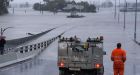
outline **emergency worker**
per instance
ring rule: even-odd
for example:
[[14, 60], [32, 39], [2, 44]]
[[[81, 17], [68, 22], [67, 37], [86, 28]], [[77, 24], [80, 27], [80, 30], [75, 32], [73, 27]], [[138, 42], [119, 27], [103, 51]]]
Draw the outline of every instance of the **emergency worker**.
[[4, 51], [4, 46], [6, 42], [5, 37], [4, 36], [0, 36], [0, 54], [3, 55]]
[[113, 62], [114, 75], [124, 75], [124, 64], [126, 60], [126, 54], [125, 49], [124, 51], [121, 47], [121, 43], [117, 43], [117, 48], [113, 50], [111, 55], [111, 59]]

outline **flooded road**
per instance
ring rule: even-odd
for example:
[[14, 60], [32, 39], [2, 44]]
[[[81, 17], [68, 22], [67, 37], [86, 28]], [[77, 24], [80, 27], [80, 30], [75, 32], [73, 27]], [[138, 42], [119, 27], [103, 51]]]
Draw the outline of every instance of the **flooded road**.
[[[76, 35], [84, 41], [89, 37], [105, 36], [104, 37], [104, 49], [107, 53], [108, 54], [104, 56], [105, 75], [113, 75], [112, 62], [110, 59], [110, 55], [112, 50], [116, 47], [116, 43], [121, 42], [122, 44], [123, 50], [124, 48], [127, 52], [127, 60], [125, 66], [125, 75], [140, 75], [139, 68], [140, 70], [140, 54], [139, 56], [140, 50], [140, 46], [134, 43], [133, 40], [134, 20], [133, 13], [128, 13], [127, 25], [125, 30], [124, 32], [123, 25], [123, 14], [121, 14], [121, 19], [119, 24], [116, 19], [115, 21], [113, 14], [113, 11], [109, 9], [102, 9], [101, 12], [97, 13], [81, 13], [87, 17], [76, 19], [65, 18], [67, 17], [65, 16], [69, 14], [67, 13], [59, 13], [55, 15], [51, 13], [47, 12], [43, 15], [38, 12], [31, 12], [32, 10], [27, 15], [27, 13], [23, 15], [21, 12], [23, 10], [21, 10], [14, 14], [10, 13], [12, 14], [1, 16], [6, 19], [8, 16], [9, 21], [5, 20], [0, 17], [0, 22], [1, 24], [5, 24], [7, 26], [16, 26], [12, 29], [9, 29], [5, 34], [7, 37], [7, 39], [11, 39], [26, 36], [28, 36], [24, 34], [27, 32], [38, 33], [47, 29], [50, 28], [57, 26], [61, 26], [62, 25], [63, 26], [35, 40], [30, 43], [27, 44], [30, 44], [35, 43], [39, 41], [43, 41], [55, 36], [65, 31], [67, 32], [62, 36], [69, 37], [74, 36]], [[0, 70], [0, 75], [59, 75], [59, 72], [57, 66], [57, 50], [58, 44], [56, 40], [55, 42], [50, 45], [45, 51], [35, 58], [31, 59], [31, 60], [20, 63]], [[140, 33], [140, 30], [137, 30], [138, 34]], [[140, 27], [139, 25], [137, 29], [139, 29]], [[16, 36], [14, 35], [12, 34], [16, 34]], [[139, 37], [140, 35], [136, 36]]]

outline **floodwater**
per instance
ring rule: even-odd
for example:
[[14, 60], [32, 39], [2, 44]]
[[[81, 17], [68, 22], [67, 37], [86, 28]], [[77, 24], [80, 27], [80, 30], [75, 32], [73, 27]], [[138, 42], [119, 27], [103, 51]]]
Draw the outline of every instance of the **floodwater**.
[[[118, 18], [114, 19], [114, 11], [111, 9], [101, 9], [100, 12], [96, 13], [79, 13], [84, 15], [87, 17], [81, 18], [77, 18], [70, 19], [72, 18], [66, 18], [66, 16], [70, 14], [68, 13], [59, 13], [54, 15], [53, 13], [49, 12], [45, 12], [42, 14], [38, 11], [31, 10], [31, 9], [15, 9], [14, 15], [12, 9], [8, 9], [10, 10], [10, 14], [2, 16], [0, 16], [0, 25], [2, 25], [2, 27], [14, 27], [10, 29], [8, 29], [5, 33], [5, 37], [6, 35], [7, 39], [13, 39], [28, 36], [26, 33], [30, 32], [35, 34], [47, 30], [47, 29], [59, 26], [60, 27], [51, 32], [27, 44], [30, 44], [48, 40], [50, 38], [56, 36], [61, 33], [65, 31], [66, 31], [64, 35], [62, 36], [69, 37], [74, 36], [76, 35], [84, 41], [89, 37], [105, 36], [104, 37], [104, 49], [107, 53], [108, 54], [104, 56], [104, 60], [105, 74], [103, 75], [113, 75], [112, 62], [110, 59], [110, 55], [112, 50], [116, 47], [116, 43], [121, 42], [122, 44], [123, 49], [125, 49], [127, 53], [127, 60], [125, 64], [125, 75], [140, 75], [140, 70], [139, 72], [140, 66], [140, 54], [139, 56], [140, 50], [140, 46], [133, 42], [134, 26], [134, 13], [127, 13], [126, 20], [126, 28], [124, 31], [123, 26], [123, 13], [120, 13], [120, 23], [118, 23]], [[58, 44], [56, 40], [55, 42], [50, 45], [44, 52], [35, 58], [31, 59], [32, 60], [27, 61], [17, 64], [11, 66], [0, 70], [0, 75], [58, 75], [59, 73], [57, 66], [57, 46]], [[137, 34], [137, 40], [140, 41], [139, 36], [140, 38], [140, 25], [139, 27], [140, 21], [140, 13], [138, 13]], [[26, 14], [25, 11], [25, 10], [26, 10]]]

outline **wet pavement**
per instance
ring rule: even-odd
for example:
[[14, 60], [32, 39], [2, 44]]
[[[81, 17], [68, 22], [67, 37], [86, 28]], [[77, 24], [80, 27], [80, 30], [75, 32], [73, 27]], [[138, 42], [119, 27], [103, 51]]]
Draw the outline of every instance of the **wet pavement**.
[[[105, 36], [104, 37], [104, 50], [108, 53], [104, 57], [105, 75], [113, 75], [112, 62], [110, 59], [110, 55], [112, 50], [116, 47], [116, 43], [121, 42], [122, 44], [123, 50], [124, 48], [127, 52], [127, 60], [125, 66], [125, 75], [140, 75], [140, 70], [139, 72], [140, 66], [140, 54], [139, 56], [140, 50], [140, 46], [133, 42], [133, 27], [134, 29], [133, 23], [134, 23], [132, 15], [133, 13], [126, 14], [131, 16], [128, 16], [126, 29], [124, 32], [123, 25], [123, 13], [121, 13], [121, 19], [120, 23], [116, 22], [118, 21], [114, 19], [113, 13], [114, 12], [109, 9], [105, 10], [101, 10], [101, 12], [99, 13], [87, 13], [85, 18], [77, 19], [68, 19], [64, 20], [64, 19], [66, 15], [65, 13], [59, 13], [52, 18], [57, 17], [57, 19], [62, 20], [61, 22], [57, 22], [59, 26], [60, 25], [65, 25], [51, 32], [28, 44], [36, 43], [39, 41], [43, 41], [55, 36], [65, 31], [67, 32], [62, 36], [69, 37], [77, 35], [77, 37], [82, 38], [80, 39], [84, 41], [89, 37]], [[55, 42], [50, 45], [43, 53], [35, 58], [31, 59], [31, 60], [20, 63], [0, 70], [0, 75], [58, 75], [59, 73], [57, 66], [57, 46], [58, 44], [56, 40]], [[45, 16], [52, 16], [52, 14], [51, 14]], [[55, 24], [50, 22], [48, 22], [54, 25], [55, 27]], [[140, 27], [136, 28], [139, 29]], [[49, 19], [52, 20], [54, 19]]]

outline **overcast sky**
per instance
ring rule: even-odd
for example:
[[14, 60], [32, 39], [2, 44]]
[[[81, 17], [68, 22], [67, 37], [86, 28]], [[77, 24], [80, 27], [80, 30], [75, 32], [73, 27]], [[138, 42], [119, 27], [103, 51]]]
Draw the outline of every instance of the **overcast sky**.
[[[44, 0], [15, 0], [11, 3], [23, 3], [27, 2], [31, 3], [40, 2]], [[77, 1], [84, 1], [93, 2], [93, 1], [97, 2], [101, 1], [101, 2], [106, 0], [74, 0]], [[130, 2], [131, 1], [131, 2], [136, 0], [128, 0], [126, 0]], [[111, 0], [109, 1], [113, 1], [115, 0]], [[121, 1], [125, 1], [123, 0], [121, 0]], [[118, 0], [116, 0], [118, 1], [120, 1]], [[140, 0], [137, 0], [139, 1], [140, 1]]]

